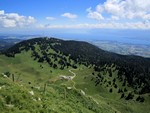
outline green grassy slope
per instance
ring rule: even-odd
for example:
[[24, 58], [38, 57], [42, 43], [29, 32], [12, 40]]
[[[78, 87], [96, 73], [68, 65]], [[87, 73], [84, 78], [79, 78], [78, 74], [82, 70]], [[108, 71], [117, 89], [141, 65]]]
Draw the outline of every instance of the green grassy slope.
[[[112, 93], [109, 92], [110, 86], [106, 88], [106, 84], [95, 86], [95, 83], [91, 80], [97, 73], [92, 74], [94, 70], [81, 65], [75, 70], [71, 70], [78, 75], [72, 81], [64, 80], [60, 80], [59, 77], [61, 75], [72, 76], [68, 69], [62, 70], [58, 69], [54, 69], [48, 66], [47, 63], [38, 63], [38, 62], [33, 60], [30, 56], [30, 51], [28, 52], [22, 52], [21, 54], [17, 54], [15, 58], [11, 58], [1, 55], [0, 58], [0, 72], [2, 73], [9, 72], [15, 76], [15, 82], [12, 81], [12, 75], [8, 78], [4, 78], [2, 74], [0, 77], [0, 88], [1, 86], [0, 93], [0, 107], [1, 111], [8, 113], [9, 112], [38, 112], [56, 112], [60, 113], [68, 111], [77, 113], [82, 112], [92, 113], [96, 112], [95, 109], [98, 110], [97, 113], [116, 113], [114, 112], [123, 113], [148, 113], [150, 109], [149, 106], [150, 102], [150, 98], [148, 95], [144, 95], [145, 99], [144, 103], [137, 102], [134, 100], [127, 101], [124, 99], [120, 99], [120, 95], [116, 92], [114, 87]], [[46, 92], [47, 93], [43, 93], [45, 83], [47, 83]], [[46, 108], [38, 107], [42, 105], [48, 106]], [[34, 91], [34, 97], [29, 92]], [[108, 75], [105, 79], [111, 79]], [[82, 89], [85, 93], [85, 95], [81, 93]], [[39, 67], [42, 64], [43, 68]], [[40, 97], [40, 101], [38, 100]]]
[[98, 105], [91, 99], [81, 94], [78, 90], [72, 89], [67, 89], [67, 87], [65, 86], [58, 86], [50, 84], [47, 85], [46, 90], [47, 91], [43, 92], [43, 87], [38, 88], [34, 87], [32, 89], [28, 88], [20, 83], [14, 82], [12, 82], [10, 78], [3, 78], [1, 75], [0, 80], [1, 78], [0, 85], [1, 89], [0, 90], [0, 107], [1, 113], [26, 113], [30, 112], [35, 113], [67, 113], [65, 112], [74, 113], [98, 113], [102, 113], [109, 112], [113, 113], [113, 110], [109, 109], [107, 109], [107, 107], [102, 105]]
[[[88, 65], [76, 62], [76, 61], [70, 58], [70, 55], [63, 54], [62, 52], [54, 50], [47, 45], [43, 52], [38, 44], [34, 44], [34, 51], [38, 53], [39, 56], [36, 60], [33, 56], [33, 51], [30, 47], [28, 50], [23, 50], [19, 53], [15, 54], [15, 57], [8, 57], [4, 55], [0, 55], [0, 110], [5, 113], [20, 112], [28, 113], [28, 112], [50, 113], [48, 112], [61, 113], [109, 113], [149, 113], [150, 109], [150, 94], [148, 93], [140, 95], [134, 91], [136, 90], [126, 82], [126, 78], [123, 73], [121, 77], [117, 75], [119, 71], [116, 65], [104, 65], [99, 72], [94, 70], [94, 66], [90, 64]], [[70, 80], [62, 78], [62, 76], [69, 77], [73, 77], [75, 73], [76, 76]], [[144, 102], [136, 101], [139, 96], [144, 98]], [[133, 95], [132, 99], [126, 99], [130, 93]], [[60, 43], [54, 43], [54, 42], [48, 45], [60, 45]], [[47, 58], [43, 55], [47, 54], [49, 62], [47, 62]], [[4, 74], [8, 75], [9, 77], [5, 79]], [[32, 96], [32, 90], [35, 93]], [[20, 49], [24, 47], [21, 45]], [[41, 61], [38, 60], [42, 57]], [[54, 66], [56, 63], [57, 67]], [[14, 83], [13, 80], [13, 75], [14, 77]], [[124, 95], [122, 99], [122, 95]]]
[[[70, 89], [67, 89], [67, 84], [65, 85], [58, 85], [56, 81], [56, 83], [51, 83], [52, 81], [50, 80], [57, 80], [59, 75], [63, 74], [64, 75], [71, 75], [68, 70], [64, 70], [54, 69], [50, 68], [46, 63], [42, 63], [43, 68], [41, 70], [40, 65], [41, 64], [37, 62], [32, 59], [29, 55], [30, 55], [30, 51], [28, 52], [23, 52], [19, 54], [14, 58], [9, 58], [2, 55], [0, 57], [0, 64], [1, 62], [0, 71], [2, 73], [9, 72], [14, 75], [15, 79], [13, 83], [12, 76], [11, 74], [8, 78], [3, 77], [3, 74], [0, 75], [0, 110], [5, 113], [10, 113], [14, 112], [15, 113], [19, 112], [22, 113], [22, 112], [26, 113], [30, 112], [35, 113], [50, 113], [48, 112], [57, 113], [67, 113], [65, 112], [74, 113], [93, 113], [98, 112], [96, 113], [114, 112], [114, 110], [104, 105], [103, 104], [99, 105], [89, 97], [82, 94], [79, 89], [74, 88]], [[44, 84], [47, 83], [46, 89], [44, 93]], [[33, 91], [34, 95], [29, 94]], [[51, 69], [52, 73], [49, 71]]]
[[[141, 95], [142, 96], [146, 99], [145, 100], [144, 102], [137, 102], [136, 99], [139, 95], [135, 94], [134, 93], [134, 98], [131, 100], [127, 100], [123, 98], [121, 100], [121, 97], [122, 93], [118, 93], [118, 88], [113, 87], [110, 85], [107, 86], [108, 83], [102, 83], [102, 85], [99, 85], [95, 86], [94, 80], [92, 76], [93, 76], [91, 72], [93, 72], [93, 70], [89, 69], [82, 70], [78, 71], [79, 70], [74, 70], [75, 73], [77, 73], [77, 75], [75, 79], [74, 80], [76, 84], [75, 87], [79, 89], [82, 89], [85, 93], [86, 94], [94, 98], [98, 103], [102, 103], [106, 105], [119, 112], [124, 113], [149, 113], [150, 109], [150, 94]], [[129, 91], [125, 92], [124, 93], [126, 97], [130, 91], [131, 92], [133, 89], [129, 87], [125, 86], [124, 85], [123, 89], [125, 88]], [[105, 79], [110, 80], [110, 77], [106, 76], [105, 75]], [[115, 83], [119, 86], [120, 83], [117, 81], [118, 83]], [[112, 88], [112, 92], [108, 91]], [[114, 72], [113, 78], [115, 76], [116, 76]], [[121, 89], [121, 86], [120, 87]]]

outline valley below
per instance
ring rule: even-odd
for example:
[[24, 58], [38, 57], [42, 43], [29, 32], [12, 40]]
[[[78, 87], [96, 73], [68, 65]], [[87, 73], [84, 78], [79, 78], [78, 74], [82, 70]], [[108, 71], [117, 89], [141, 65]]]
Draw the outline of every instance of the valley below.
[[104, 50], [120, 54], [125, 55], [135, 55], [145, 57], [150, 58], [150, 45], [146, 44], [148, 45], [140, 44], [138, 44], [126, 43], [114, 41], [98, 40], [94, 41], [91, 41], [91, 43], [95, 45]]

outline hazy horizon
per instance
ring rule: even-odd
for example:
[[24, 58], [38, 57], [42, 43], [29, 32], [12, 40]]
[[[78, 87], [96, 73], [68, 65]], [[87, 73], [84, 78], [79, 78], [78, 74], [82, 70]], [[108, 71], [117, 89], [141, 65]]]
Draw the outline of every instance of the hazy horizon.
[[87, 0], [86, 2], [82, 1], [70, 0], [62, 0], [61, 2], [57, 0], [53, 1], [45, 0], [46, 1], [37, 0], [39, 1], [21, 0], [23, 1], [18, 0], [14, 0], [11, 2], [8, 0], [2, 0], [0, 4], [1, 5], [0, 12], [0, 34], [14, 34], [33, 35], [52, 36], [60, 38], [67, 38], [85, 40], [111, 40], [124, 42], [135, 43], [150, 44], [150, 31], [149, 33], [150, 27], [150, 1], [148, 0], [143, 1], [135, 0], [100, 0], [102, 1], [96, 0]]

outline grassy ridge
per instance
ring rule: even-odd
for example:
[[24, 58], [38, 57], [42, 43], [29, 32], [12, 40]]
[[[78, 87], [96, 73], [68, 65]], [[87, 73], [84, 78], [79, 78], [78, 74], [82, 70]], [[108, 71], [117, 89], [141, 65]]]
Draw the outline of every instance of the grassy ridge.
[[[66, 54], [50, 46], [54, 46], [61, 45], [59, 41], [56, 44], [54, 39], [54, 42], [50, 43], [45, 43], [49, 45], [40, 45], [34, 42], [31, 42], [35, 45], [28, 44], [32, 48], [28, 47], [22, 50], [25, 46], [20, 45], [20, 49], [22, 49], [19, 53], [15, 54], [15, 57], [7, 57], [4, 55], [0, 55], [0, 93], [0, 107], [1, 111], [6, 113], [10, 112], [32, 112], [47, 113], [45, 112], [64, 113], [68, 112], [71, 113], [119, 113], [149, 113], [150, 109], [149, 107], [150, 103], [150, 97], [148, 93], [140, 95], [140, 97], [144, 97], [144, 103], [136, 100], [139, 96], [139, 94], [135, 93], [135, 89], [129, 85], [123, 72], [119, 77], [119, 69], [115, 64], [101, 66], [101, 70], [96, 72], [93, 65], [86, 62], [78, 62], [79, 59], [73, 59], [71, 54]], [[76, 74], [75, 78], [71, 80], [65, 79], [61, 79], [61, 76], [69, 77], [73, 76], [73, 72]], [[9, 78], [4, 78], [2, 73], [9, 75]], [[126, 99], [131, 92], [132, 99]], [[40, 41], [46, 41], [49, 39], [43, 40]], [[69, 70], [72, 70], [72, 74]], [[13, 75], [14, 77], [14, 83], [13, 80]], [[32, 93], [33, 90], [34, 96]]]

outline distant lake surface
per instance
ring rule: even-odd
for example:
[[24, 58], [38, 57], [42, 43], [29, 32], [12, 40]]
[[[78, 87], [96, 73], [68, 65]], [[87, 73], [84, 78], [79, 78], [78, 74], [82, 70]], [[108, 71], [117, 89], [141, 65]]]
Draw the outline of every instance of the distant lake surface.
[[149, 30], [110, 30], [112, 29], [108, 30], [104, 29], [105, 30], [101, 29], [102, 30], [97, 29], [99, 30], [90, 30], [84, 33], [85, 34], [77, 33], [60, 33], [54, 34], [54, 37], [58, 37], [59, 38], [76, 40], [85, 41], [94, 41], [98, 40], [111, 41], [115, 41], [123, 43], [137, 44], [146, 45], [150, 46], [150, 34]]
[[99, 37], [97, 36], [93, 37], [95, 36], [86, 36], [78, 35], [80, 36], [76, 35], [72, 35], [74, 36], [70, 36], [62, 37], [63, 39], [72, 40], [87, 41], [97, 41], [95, 40], [100, 41], [100, 40], [107, 41], [114, 41], [118, 42], [123, 43], [135, 44], [146, 45], [150, 46], [150, 39], [146, 39], [148, 40], [144, 39], [134, 38], [130, 37], [132, 38], [128, 37], [117, 37], [119, 36], [116, 37], [112, 36], [114, 37], [100, 36]]
[[147, 45], [150, 46], [150, 41], [146, 40], [138, 39], [133, 38], [129, 38], [123, 37], [125, 38], [120, 38], [116, 37], [118, 38], [107, 38], [103, 39], [102, 37], [102, 39], [100, 38], [96, 40], [104, 40], [111, 41], [115, 41], [123, 43], [137, 44], [143, 45]]

